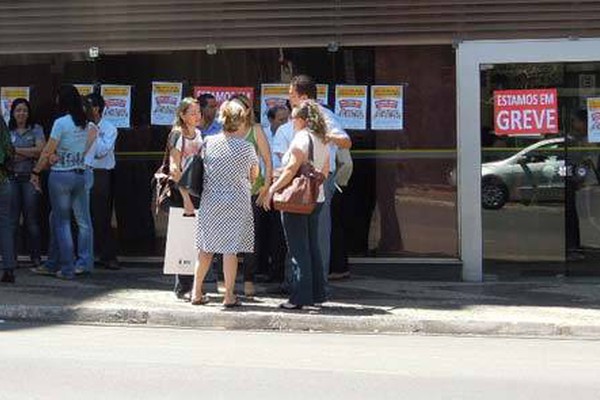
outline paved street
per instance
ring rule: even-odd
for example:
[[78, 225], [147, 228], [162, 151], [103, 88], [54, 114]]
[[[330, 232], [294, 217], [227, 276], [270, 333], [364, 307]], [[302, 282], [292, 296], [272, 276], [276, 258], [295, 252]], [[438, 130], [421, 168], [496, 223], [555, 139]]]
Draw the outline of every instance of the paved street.
[[64, 326], [40, 327], [0, 323], [1, 384], [0, 399], [159, 399], [186, 398], [221, 399], [486, 399], [600, 399], [600, 341], [408, 336], [266, 333], [108, 327]]

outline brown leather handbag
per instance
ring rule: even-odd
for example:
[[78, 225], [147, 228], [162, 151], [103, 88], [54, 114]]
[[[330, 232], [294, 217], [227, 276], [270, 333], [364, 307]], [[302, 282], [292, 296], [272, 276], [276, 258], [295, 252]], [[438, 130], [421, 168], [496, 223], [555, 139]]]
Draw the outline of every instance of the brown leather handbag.
[[285, 187], [273, 195], [273, 205], [275, 210], [296, 214], [302, 214], [307, 215], [312, 213], [316, 206], [319, 193], [319, 189], [325, 179], [324, 175], [314, 167], [314, 145], [311, 137], [309, 135], [309, 155], [308, 160], [301, 165], [292, 181]]

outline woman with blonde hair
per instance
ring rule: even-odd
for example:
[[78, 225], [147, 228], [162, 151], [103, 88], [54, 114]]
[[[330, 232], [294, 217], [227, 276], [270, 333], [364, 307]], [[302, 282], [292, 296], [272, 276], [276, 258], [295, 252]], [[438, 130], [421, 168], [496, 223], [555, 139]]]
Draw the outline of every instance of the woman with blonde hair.
[[[289, 309], [300, 309], [304, 306], [322, 303], [326, 301], [326, 285], [319, 242], [319, 213], [325, 198], [322, 184], [320, 185], [316, 208], [310, 215], [306, 215], [282, 212], [282, 217], [292, 270], [291, 294], [288, 302], [281, 304], [280, 308]], [[292, 112], [292, 119], [296, 133], [287, 151], [282, 158], [283, 172], [270, 187], [265, 198], [265, 207], [269, 209], [273, 194], [286, 187], [296, 175], [301, 165], [306, 161], [310, 162], [327, 177], [329, 173], [329, 145], [326, 140], [327, 126], [318, 104], [312, 100], [306, 100], [299, 104]]]
[[259, 262], [266, 262], [266, 255], [268, 235], [265, 235], [265, 224], [268, 224], [267, 215], [264, 210], [264, 198], [272, 180], [272, 165], [271, 152], [268, 140], [260, 124], [256, 123], [252, 105], [252, 103], [248, 97], [242, 94], [238, 94], [231, 97], [230, 100], [237, 102], [244, 107], [246, 111], [245, 130], [245, 139], [254, 146], [255, 150], [262, 162], [263, 171], [259, 170], [259, 174], [251, 189], [254, 221], [255, 252], [244, 255], [244, 293], [247, 298], [255, 295], [254, 281], [257, 268]]
[[233, 307], [241, 305], [234, 292], [237, 269], [237, 253], [252, 253], [254, 249], [254, 225], [251, 201], [251, 188], [258, 175], [258, 158], [252, 144], [245, 140], [248, 110], [237, 101], [226, 101], [220, 107], [219, 118], [224, 130], [219, 134], [207, 137], [203, 148], [204, 170], [204, 178], [196, 229], [196, 246], [199, 252], [195, 272], [192, 301], [193, 306], [204, 304], [209, 300], [202, 292], [202, 285], [215, 253], [223, 255], [223, 265], [225, 281], [225, 294], [223, 303], [224, 307]]
[[[201, 118], [200, 108], [197, 101], [192, 97], [186, 97], [180, 103], [177, 109], [175, 121], [167, 141], [167, 145], [169, 149], [169, 171], [171, 179], [176, 183], [180, 180], [183, 168], [188, 158], [198, 153], [202, 145], [202, 139], [200, 131], [196, 128], [200, 122]], [[171, 202], [172, 206], [179, 207], [183, 206], [185, 211], [184, 216], [194, 217], [195, 212], [195, 208], [193, 199], [185, 189], [179, 188], [179, 195], [174, 195]], [[186, 299], [192, 289], [193, 281], [193, 277], [186, 275], [176, 275], [174, 292], [177, 298], [182, 299]]]

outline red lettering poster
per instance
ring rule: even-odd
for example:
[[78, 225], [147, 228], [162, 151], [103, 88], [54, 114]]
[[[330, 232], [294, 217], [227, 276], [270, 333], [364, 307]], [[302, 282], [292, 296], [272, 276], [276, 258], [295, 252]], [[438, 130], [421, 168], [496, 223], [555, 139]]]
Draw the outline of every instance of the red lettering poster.
[[558, 103], [557, 88], [549, 89], [508, 90], [494, 91], [494, 123], [496, 135], [524, 135], [547, 134], [554, 134], [558, 133]]
[[212, 86], [194, 86], [194, 97], [196, 98], [200, 95], [204, 93], [209, 93], [215, 96], [216, 100], [219, 105], [224, 101], [229, 99], [232, 96], [238, 94], [242, 94], [248, 97], [252, 101], [254, 102], [254, 87], [234, 87]]

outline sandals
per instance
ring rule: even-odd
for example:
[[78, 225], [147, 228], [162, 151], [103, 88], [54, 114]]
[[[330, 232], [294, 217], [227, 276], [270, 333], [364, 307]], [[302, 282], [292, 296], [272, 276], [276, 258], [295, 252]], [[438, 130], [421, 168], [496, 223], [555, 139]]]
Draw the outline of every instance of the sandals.
[[223, 303], [223, 307], [228, 308], [228, 309], [231, 308], [240, 307], [242, 304], [238, 297], [236, 297], [234, 302], [230, 303]]
[[196, 306], [200, 305], [204, 305], [206, 304], [210, 301], [208, 297], [205, 295], [203, 295], [198, 298], [192, 298], [190, 302], [192, 306], [193, 305]]

